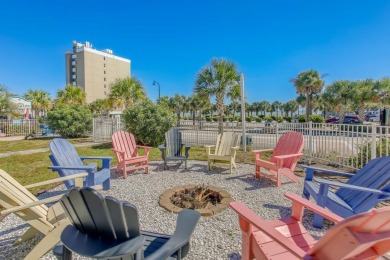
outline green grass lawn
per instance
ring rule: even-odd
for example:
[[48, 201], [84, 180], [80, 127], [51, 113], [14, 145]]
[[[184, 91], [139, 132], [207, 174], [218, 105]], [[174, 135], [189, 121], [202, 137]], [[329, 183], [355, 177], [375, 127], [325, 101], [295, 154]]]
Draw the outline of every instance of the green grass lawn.
[[[45, 152], [43, 153], [37, 153], [26, 155], [13, 155], [8, 157], [0, 158], [0, 168], [7, 172], [23, 185], [44, 181], [58, 177], [58, 174], [48, 169], [52, 164], [49, 158], [50, 152]], [[115, 166], [117, 163], [115, 156], [111, 150], [111, 143], [107, 143], [105, 144], [97, 145], [90, 147], [80, 147], [76, 149], [81, 156], [110, 156], [114, 158], [110, 166]], [[205, 149], [204, 147], [192, 147], [190, 150], [189, 160], [207, 160]], [[254, 163], [254, 155], [250, 152], [245, 153], [240, 150], [237, 155], [237, 163]], [[49, 140], [25, 140], [21, 141], [12, 141], [17, 150], [22, 146], [16, 143], [33, 142], [37, 142], [36, 144], [32, 144], [28, 147], [42, 147], [45, 141], [47, 145], [43, 147], [48, 147]], [[158, 148], [154, 148], [150, 151], [149, 158], [150, 161], [157, 161], [161, 160], [161, 153]], [[53, 185], [49, 186], [44, 186], [31, 189], [34, 194], [37, 194], [44, 191], [53, 186]], [[141, 149], [140, 154], [143, 155], [143, 149]], [[72, 140], [73, 144], [77, 142], [76, 140]], [[270, 156], [268, 153], [265, 158]]]
[[[38, 138], [26, 140], [10, 141], [0, 141], [0, 153], [13, 152], [27, 150], [43, 148], [47, 148], [49, 147], [49, 143], [53, 137], [48, 137], [46, 138]], [[75, 139], [66, 139], [69, 141], [74, 144], [80, 143], [91, 142], [92, 142], [92, 138], [79, 138]]]

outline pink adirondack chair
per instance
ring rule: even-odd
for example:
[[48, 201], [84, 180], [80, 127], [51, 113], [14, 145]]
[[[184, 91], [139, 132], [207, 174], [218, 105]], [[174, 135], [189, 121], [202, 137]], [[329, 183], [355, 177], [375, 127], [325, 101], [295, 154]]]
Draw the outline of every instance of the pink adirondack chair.
[[[148, 157], [151, 147], [145, 146], [141, 146], [137, 145], [134, 137], [131, 133], [123, 131], [117, 131], [112, 136], [113, 151], [117, 157], [118, 165], [116, 169], [116, 173], [122, 171], [125, 178], [127, 178], [127, 171], [139, 169], [144, 168], [147, 175], [148, 171]], [[145, 149], [145, 154], [141, 157], [138, 152], [139, 147]], [[127, 167], [131, 165], [133, 167]]]
[[[255, 153], [255, 174], [256, 178], [260, 178], [262, 176], [270, 178], [276, 180], [278, 188], [281, 184], [283, 174], [294, 182], [299, 182], [294, 173], [294, 170], [299, 159], [302, 155], [303, 145], [304, 140], [302, 134], [292, 131], [284, 134], [280, 137], [275, 148], [273, 149], [254, 150], [251, 152]], [[267, 161], [260, 159], [260, 154], [267, 151], [273, 151], [273, 153], [270, 161]], [[270, 174], [260, 172], [262, 167], [269, 171]]]
[[[385, 207], [350, 217], [345, 220], [337, 215], [295, 194], [288, 193], [284, 195], [293, 201], [291, 217], [270, 221], [266, 221], [257, 216], [255, 213], [239, 202], [231, 202], [230, 206], [239, 216], [239, 222], [242, 233], [242, 260], [257, 259], [356, 259], [375, 259], [380, 256], [386, 254], [390, 249], [390, 207]], [[301, 224], [304, 207], [323, 216], [336, 223], [324, 236], [317, 241], [311, 236]]]

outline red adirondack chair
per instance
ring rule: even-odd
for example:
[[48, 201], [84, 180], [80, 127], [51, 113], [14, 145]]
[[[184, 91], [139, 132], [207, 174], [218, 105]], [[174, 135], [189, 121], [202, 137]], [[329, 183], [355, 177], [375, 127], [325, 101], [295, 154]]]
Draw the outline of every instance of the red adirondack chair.
[[[230, 206], [239, 216], [239, 222], [242, 233], [242, 260], [257, 259], [307, 259], [375, 259], [380, 256], [386, 254], [390, 249], [390, 207], [385, 207], [350, 217], [345, 220], [337, 215], [295, 194], [288, 193], [284, 195], [293, 201], [291, 217], [270, 221], [266, 221], [257, 216], [255, 213], [239, 202], [231, 202]], [[306, 230], [301, 223], [304, 209], [305, 208], [322, 215], [337, 224], [330, 229], [324, 236], [317, 241]]]
[[[262, 176], [270, 178], [276, 180], [278, 188], [281, 184], [282, 176], [283, 174], [294, 182], [299, 182], [294, 173], [294, 170], [299, 159], [302, 155], [303, 145], [304, 140], [302, 134], [293, 131], [286, 133], [280, 137], [275, 148], [273, 149], [254, 150], [251, 152], [255, 153], [255, 174], [256, 178], [260, 178]], [[273, 151], [273, 154], [271, 158], [271, 161], [267, 161], [260, 159], [260, 154], [267, 151]], [[270, 172], [272, 174], [262, 173], [261, 171], [261, 166]]]
[[[112, 150], [115, 154], [117, 158], [118, 164], [116, 171], [117, 172], [123, 171], [124, 177], [127, 178], [127, 171], [139, 169], [144, 168], [146, 173], [148, 173], [148, 157], [151, 147], [145, 146], [140, 146], [136, 144], [133, 134], [123, 131], [117, 131], [112, 136], [112, 140], [113, 148]], [[142, 157], [138, 153], [139, 148], [145, 149], [145, 153]], [[126, 167], [131, 166], [133, 167]]]

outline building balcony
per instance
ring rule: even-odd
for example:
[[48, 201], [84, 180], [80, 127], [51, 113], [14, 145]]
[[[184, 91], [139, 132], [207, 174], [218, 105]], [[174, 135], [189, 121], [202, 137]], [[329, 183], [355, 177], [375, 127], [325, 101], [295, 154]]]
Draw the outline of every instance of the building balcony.
[[77, 57], [76, 53], [75, 55], [74, 53], [72, 56], [72, 59], [76, 59]]
[[72, 75], [72, 79], [76, 79], [76, 75]]
[[72, 61], [72, 65], [74, 66], [78, 63], [76, 61]]
[[76, 68], [72, 68], [72, 72], [76, 72]]

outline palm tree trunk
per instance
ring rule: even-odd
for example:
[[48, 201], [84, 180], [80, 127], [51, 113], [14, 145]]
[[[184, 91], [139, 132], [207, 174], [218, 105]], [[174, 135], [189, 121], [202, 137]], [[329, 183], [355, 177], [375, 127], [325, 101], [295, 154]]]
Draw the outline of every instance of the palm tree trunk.
[[192, 110], [192, 113], [193, 125], [195, 125], [195, 110]]
[[306, 122], [309, 122], [310, 121], [311, 109], [311, 94], [307, 94], [306, 103]]
[[181, 111], [177, 112], [177, 117], [178, 119], [177, 126], [179, 126], [181, 117], [180, 116], [180, 112]]
[[363, 103], [359, 106], [358, 115], [359, 113], [359, 117], [361, 121], [362, 122], [363, 122], [365, 113], [365, 104]]
[[218, 129], [220, 134], [222, 134], [223, 130], [223, 122], [224, 104], [224, 93], [217, 93], [216, 98], [216, 102], [218, 114]]
[[345, 107], [342, 103], [342, 105], [340, 105], [339, 114], [339, 123], [341, 123], [341, 125], [344, 121]]

